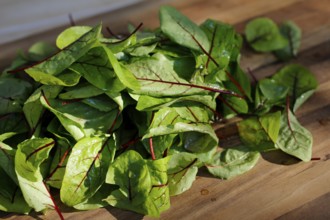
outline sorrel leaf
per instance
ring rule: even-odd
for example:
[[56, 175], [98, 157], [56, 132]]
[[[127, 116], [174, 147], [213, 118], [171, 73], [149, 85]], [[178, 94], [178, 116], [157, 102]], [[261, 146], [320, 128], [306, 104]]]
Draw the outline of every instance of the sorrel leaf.
[[46, 99], [43, 95], [40, 100], [43, 105], [49, 110], [53, 112], [60, 121], [61, 123], [72, 136], [77, 140], [78, 140], [84, 137], [89, 137], [93, 135], [101, 134], [105, 134], [117, 118], [118, 109], [114, 108], [108, 112], [102, 112], [98, 110], [80, 102], [63, 103], [62, 101], [53, 99]]
[[15, 157], [15, 169], [20, 187], [22, 191], [24, 197], [29, 206], [38, 212], [51, 208], [52, 209], [57, 209], [47, 187], [43, 181], [43, 177], [41, 173], [41, 165], [48, 157], [50, 151], [54, 145], [54, 140], [49, 138], [37, 138], [33, 139], [27, 140], [19, 144]]
[[28, 205], [23, 197], [21, 190], [19, 188], [16, 183], [12, 181], [12, 180], [0, 166], [0, 179], [1, 177], [0, 186], [0, 209], [1, 211], [18, 213], [24, 214], [28, 214], [32, 208], [28, 206]]
[[256, 151], [251, 151], [250, 148], [243, 146], [239, 146], [234, 148], [229, 148], [215, 154], [214, 159], [212, 163], [206, 166], [209, 172], [215, 176], [222, 179], [229, 179], [242, 174], [248, 171], [253, 168], [256, 164], [260, 156], [260, 153]]
[[[317, 87], [317, 81], [315, 77], [309, 70], [302, 66], [298, 64], [291, 64], [286, 66], [281, 69], [277, 73], [272, 76], [272, 79], [276, 81], [276, 83], [289, 88], [288, 94], [290, 97], [290, 105], [294, 112], [311, 96]], [[282, 104], [285, 105], [285, 100]]]
[[279, 136], [276, 143], [276, 147], [280, 149], [286, 153], [298, 158], [306, 162], [311, 160], [312, 154], [312, 147], [313, 139], [311, 133], [299, 123], [295, 116], [291, 111], [287, 109], [281, 117], [281, 124], [280, 129]]
[[240, 136], [242, 142], [248, 147], [256, 151], [261, 151], [259, 152], [267, 151], [275, 149], [274, 145], [277, 140], [278, 132], [279, 134], [280, 118], [281, 113], [277, 112], [275, 113], [271, 113], [258, 117], [251, 117], [242, 121], [238, 123], [239, 136]]
[[257, 51], [263, 52], [267, 52], [277, 50], [285, 47], [289, 44], [288, 43], [287, 39], [282, 36], [277, 26], [271, 19], [267, 18], [256, 18], [249, 22], [246, 26], [245, 31], [245, 35], [248, 42], [253, 49]]
[[194, 50], [200, 51], [204, 50], [209, 51], [210, 44], [207, 37], [203, 31], [194, 23], [185, 16], [175, 9], [169, 6], [162, 6], [160, 9], [160, 27], [163, 32], [173, 41], [180, 45], [190, 48]]
[[186, 191], [190, 188], [196, 177], [197, 172], [198, 170], [197, 163], [197, 159], [195, 155], [190, 153], [182, 152], [183, 153], [179, 153], [172, 155], [168, 165], [168, 171], [167, 169], [168, 177], [168, 182], [170, 193], [171, 196], [180, 194], [185, 191]]
[[29, 74], [29, 75], [37, 81], [39, 81], [41, 76], [45, 78], [48, 75], [52, 75], [56, 76], [57, 75], [67, 68], [92, 48], [95, 47], [98, 40], [99, 34], [100, 36], [101, 25], [98, 25], [87, 32], [71, 44], [64, 48], [59, 52], [53, 56], [38, 64], [24, 70]]
[[292, 21], [286, 21], [280, 25], [280, 31], [283, 37], [284, 36], [288, 41], [288, 45], [285, 47], [279, 50], [274, 51], [275, 54], [279, 59], [284, 60], [288, 60], [297, 56], [301, 41], [301, 31], [299, 27]]
[[15, 158], [16, 150], [12, 148], [6, 144], [2, 142], [0, 142], [0, 168], [2, 168], [5, 173], [10, 177], [12, 181], [16, 183], [17, 186], [18, 182], [15, 171], [15, 167], [14, 162]]
[[115, 147], [113, 139], [110, 137], [106, 138], [94, 137], [90, 138], [86, 137], [77, 142], [77, 144], [73, 147], [66, 166], [66, 171], [64, 176], [60, 193], [61, 197], [61, 201], [70, 206], [73, 206], [79, 204], [92, 197], [102, 185], [104, 183], [108, 167], [114, 157], [114, 153]]
[[80, 74], [90, 83], [95, 86], [104, 91], [119, 92], [125, 88], [125, 87], [118, 78], [115, 73], [104, 49], [100, 47], [96, 47], [87, 52], [86, 54], [70, 66], [70, 69]]

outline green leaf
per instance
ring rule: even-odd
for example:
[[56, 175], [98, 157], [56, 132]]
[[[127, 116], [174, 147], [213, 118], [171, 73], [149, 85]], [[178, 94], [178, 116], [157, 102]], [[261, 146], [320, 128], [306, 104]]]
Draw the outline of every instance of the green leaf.
[[0, 141], [4, 141], [14, 136], [19, 134], [23, 134], [28, 131], [29, 131], [28, 126], [27, 124], [22, 121], [26, 120], [24, 119], [24, 115], [19, 113], [11, 113], [13, 114], [8, 114], [0, 117]]
[[41, 165], [48, 157], [50, 151], [54, 145], [54, 140], [49, 138], [38, 138], [27, 140], [18, 145], [15, 157], [15, 168], [20, 188], [27, 203], [37, 212], [56, 207], [54, 203], [47, 187], [43, 181], [43, 177], [41, 173]]
[[2, 115], [15, 112], [21, 112], [24, 101], [28, 98], [29, 95], [32, 91], [32, 85], [29, 83], [20, 79], [12, 78], [6, 78], [2, 77], [1, 79], [0, 77], [0, 115]]
[[56, 53], [56, 47], [48, 43], [44, 42], [37, 42], [30, 47], [28, 51], [28, 58], [33, 61], [40, 61]]
[[185, 16], [175, 9], [169, 6], [162, 6], [160, 9], [160, 27], [163, 33], [168, 36], [171, 40], [180, 45], [199, 51], [205, 50], [209, 52], [210, 44], [206, 35], [199, 27], [199, 26], [194, 23]]
[[75, 87], [66, 89], [66, 92], [62, 93], [58, 96], [60, 99], [64, 99], [68, 100], [73, 99], [81, 99], [88, 98], [100, 95], [104, 93], [102, 90], [88, 83], [81, 83], [83, 84], [79, 84], [76, 86]]
[[287, 46], [279, 50], [274, 51], [275, 55], [280, 59], [285, 61], [295, 57], [298, 53], [301, 41], [301, 31], [299, 27], [292, 21], [286, 21], [280, 25], [280, 31], [281, 33], [288, 41], [289, 42]]
[[[184, 148], [189, 151], [197, 153], [205, 152], [210, 150], [217, 146], [218, 139], [213, 129], [210, 124], [206, 123], [201, 123], [196, 120], [194, 116], [192, 115], [193, 121], [189, 121], [188, 115], [186, 119], [181, 117], [179, 113], [173, 108], [164, 108], [155, 113], [152, 122], [147, 131], [141, 139], [146, 139], [151, 137], [172, 134], [182, 133], [182, 140], [184, 144]], [[189, 114], [192, 114], [188, 109]]]
[[94, 137], [92, 138], [84, 138], [77, 142], [77, 144], [73, 147], [66, 166], [66, 171], [64, 176], [60, 193], [61, 201], [69, 206], [73, 206], [81, 203], [92, 197], [104, 183], [107, 171], [110, 164], [114, 157], [114, 151], [115, 147], [113, 139], [110, 137], [106, 138]]
[[117, 185], [121, 188], [112, 192], [111, 195], [105, 200], [111, 205], [117, 207], [126, 209], [135, 211], [133, 207], [139, 206], [144, 203], [149, 194], [152, 185], [148, 168], [145, 161], [143, 159], [140, 154], [135, 151], [131, 150], [126, 152], [125, 152], [116, 158], [116, 159], [110, 166], [106, 178], [106, 183], [111, 184]]
[[256, 18], [249, 22], [246, 26], [245, 31], [245, 35], [248, 42], [253, 49], [257, 51], [263, 52], [267, 52], [276, 50], [281, 49], [287, 46], [289, 44], [288, 43], [287, 39], [282, 36], [277, 26], [271, 19], [267, 18]]
[[118, 92], [124, 89], [125, 87], [115, 73], [105, 51], [102, 47], [93, 48], [89, 51], [82, 57], [70, 66], [70, 69], [81, 75], [90, 83], [95, 86], [104, 91], [110, 91], [113, 93]]
[[0, 166], [0, 179], [1, 177], [0, 186], [0, 210], [2, 211], [14, 213], [28, 214], [31, 210], [31, 209], [28, 205], [24, 199], [21, 191], [17, 185], [13, 181]]
[[105, 51], [110, 62], [118, 79], [119, 79], [121, 83], [130, 89], [134, 90], [138, 90], [140, 89], [140, 85], [136, 78], [134, 76], [126, 66], [120, 64], [115, 56], [112, 51], [108, 48], [104, 46], [103, 47], [104, 51]]
[[177, 68], [182, 67], [189, 65], [194, 65], [190, 59], [175, 58], [171, 58], [159, 53], [157, 53], [150, 57], [143, 57], [128, 65], [128, 69], [132, 72], [141, 84], [140, 90], [135, 90], [134, 93], [139, 94], [147, 95], [156, 97], [171, 96], [183, 96], [197, 94], [207, 94], [211, 92], [209, 91], [195, 86], [188, 81], [191, 77], [194, 71], [190, 68]]
[[74, 206], [75, 209], [80, 210], [92, 210], [107, 206], [109, 205], [105, 200], [111, 192], [119, 188], [113, 185], [105, 184], [103, 184], [95, 194], [91, 197], [85, 201]]
[[110, 129], [115, 122], [121, 120], [117, 120], [118, 116], [118, 109], [114, 108], [108, 112], [102, 112], [81, 102], [64, 103], [61, 101], [53, 99], [48, 99], [47, 101], [43, 95], [40, 99], [43, 106], [50, 110], [50, 111], [54, 113], [61, 123], [72, 136], [77, 140], [78, 140], [84, 137], [89, 137], [93, 135], [97, 135], [104, 134]]
[[272, 76], [272, 79], [276, 81], [276, 83], [289, 88], [288, 94], [290, 97], [290, 106], [294, 112], [311, 96], [317, 87], [318, 83], [315, 77], [309, 70], [302, 66], [298, 64], [291, 64], [284, 67], [278, 72]]
[[222, 179], [229, 179], [242, 174], [248, 171], [253, 168], [256, 164], [260, 156], [260, 153], [256, 151], [251, 151], [251, 149], [247, 147], [243, 146], [233, 148], [229, 148], [215, 154], [214, 157], [213, 163], [207, 165], [207, 168], [210, 173], [215, 176]]
[[237, 124], [239, 132], [240, 137], [243, 143], [247, 146], [254, 150], [259, 151], [265, 151], [274, 150], [274, 144], [276, 143], [278, 136], [280, 125], [280, 119], [281, 115], [279, 111], [274, 113], [269, 113], [265, 115], [258, 117], [251, 117], [246, 119], [242, 121]]
[[84, 35], [92, 30], [92, 27], [88, 26], [73, 26], [66, 29], [58, 35], [57, 39], [56, 40], [56, 46], [60, 49], [62, 49], [68, 46], [76, 41]]
[[205, 65], [209, 72], [210, 72], [218, 68], [223, 69], [228, 66], [231, 59], [232, 53], [234, 49], [237, 45], [237, 40], [235, 37], [236, 33], [234, 29], [231, 25], [223, 23], [209, 19], [202, 23], [201, 28], [206, 34], [208, 38], [209, 42], [211, 42], [210, 49], [209, 53], [213, 59], [218, 63], [216, 65], [208, 56], [204, 56], [205, 61]]
[[215, 100], [214, 96], [210, 95], [195, 95], [179, 97], [172, 98], [166, 97], [155, 97], [144, 95], [140, 95], [137, 104], [136, 109], [140, 111], [147, 111], [158, 110], [162, 108], [167, 107], [173, 106], [179, 103], [190, 103], [192, 102], [197, 104], [198, 105], [200, 103], [209, 109], [215, 110], [216, 106]]
[[33, 78], [37, 81], [42, 80], [46, 80], [48, 76], [57, 75], [63, 71], [82, 56], [88, 51], [92, 48], [95, 47], [99, 37], [101, 29], [101, 25], [98, 25], [87, 32], [75, 41], [69, 45], [53, 56], [42, 62], [29, 68], [25, 69], [26, 73], [27, 73]]
[[197, 158], [194, 154], [183, 152], [182, 153], [178, 153], [171, 155], [171, 158], [168, 165], [168, 181], [170, 193], [171, 196], [180, 194], [188, 190], [192, 185], [192, 184], [195, 180], [198, 169], [197, 164]]
[[306, 162], [311, 160], [312, 154], [312, 149], [313, 139], [311, 133], [305, 128], [300, 124], [292, 112], [288, 111], [283, 114], [281, 118], [281, 122], [280, 131], [278, 139], [276, 143], [276, 147], [280, 149], [284, 152], [300, 159]]
[[72, 146], [68, 139], [58, 136], [60, 135], [54, 134], [57, 136], [56, 143], [56, 151], [51, 163], [50, 168], [49, 174], [45, 180], [48, 185], [55, 188], [60, 189], [62, 185], [62, 183], [64, 176], [69, 155], [71, 152]]
[[42, 94], [47, 98], [55, 98], [59, 94], [63, 87], [61, 86], [56, 86], [42, 85], [42, 86], [35, 90], [32, 94], [26, 101], [24, 104], [23, 109], [24, 114], [27, 121], [30, 127], [30, 128], [35, 129], [39, 122], [45, 110], [40, 101], [40, 96], [41, 98]]
[[17, 175], [16, 177], [14, 161], [15, 159], [16, 150], [12, 148], [8, 145], [2, 142], [0, 142], [0, 169], [1, 167], [11, 179], [13, 181], [17, 184], [18, 184]]

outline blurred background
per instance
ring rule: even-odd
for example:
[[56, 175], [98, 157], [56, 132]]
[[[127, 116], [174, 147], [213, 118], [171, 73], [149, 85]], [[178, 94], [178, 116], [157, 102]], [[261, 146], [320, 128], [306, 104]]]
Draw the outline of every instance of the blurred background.
[[30, 35], [52, 29], [52, 28], [65, 25], [70, 23], [69, 14], [71, 14], [74, 20], [79, 20], [94, 16], [98, 14], [109, 12], [133, 5], [146, 0], [55, 0], [0, 0], [0, 44], [2, 44], [20, 39]]

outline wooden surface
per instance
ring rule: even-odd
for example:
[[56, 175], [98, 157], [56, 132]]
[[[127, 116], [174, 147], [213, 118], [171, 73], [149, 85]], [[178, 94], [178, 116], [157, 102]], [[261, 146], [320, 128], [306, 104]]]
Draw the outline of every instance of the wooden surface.
[[[267, 16], [279, 22], [289, 19], [293, 20], [302, 28], [303, 36], [301, 50], [297, 59], [291, 62], [302, 64], [310, 69], [316, 76], [319, 86], [315, 94], [297, 113], [300, 121], [314, 135], [313, 157], [320, 157], [320, 160], [303, 163], [283, 154], [274, 152], [265, 154], [253, 170], [243, 175], [227, 181], [220, 180], [212, 177], [202, 170], [190, 190], [171, 199], [171, 208], [162, 214], [161, 219], [222, 219], [226, 220], [233, 219], [282, 219], [330, 219], [330, 54], [330, 0], [279, 0], [275, 1], [253, 0], [183, 0], [178, 2], [172, 1], [154, 1], [137, 5], [108, 14], [101, 15], [82, 21], [77, 24], [94, 24], [101, 20], [115, 31], [123, 31], [123, 25], [130, 21], [134, 23], [144, 22], [145, 27], [158, 27], [158, 20], [157, 9], [159, 5], [168, 2], [176, 7], [193, 20], [199, 23], [208, 18], [218, 19], [235, 25], [238, 31], [242, 32], [247, 21], [257, 16]], [[283, 65], [275, 60], [271, 54], [256, 54], [244, 48], [242, 63], [244, 68], [250, 68], [259, 79], [272, 74]], [[92, 211], [78, 212], [62, 208], [65, 219], [151, 219], [131, 212], [109, 207]], [[29, 37], [22, 41], [1, 45], [0, 64], [1, 68], [8, 63], [17, 48], [26, 48], [34, 42], [41, 39], [49, 41], [60, 32], [58, 28], [37, 36]], [[4, 215], [4, 219], [57, 219], [56, 213], [51, 211], [44, 215], [23, 216], [11, 215]], [[223, 145], [233, 143], [236, 138], [229, 138], [219, 141]], [[217, 131], [220, 137], [224, 131], [221, 129]]]

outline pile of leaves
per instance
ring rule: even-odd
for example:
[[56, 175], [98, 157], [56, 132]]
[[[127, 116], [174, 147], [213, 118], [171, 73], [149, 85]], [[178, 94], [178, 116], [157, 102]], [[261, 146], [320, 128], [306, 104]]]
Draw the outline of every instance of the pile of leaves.
[[[301, 65], [293, 64], [286, 66], [269, 78], [263, 79], [252, 85], [247, 74], [240, 68], [239, 59], [243, 40], [231, 25], [209, 19], [198, 26], [173, 8], [165, 6], [160, 9], [160, 28], [152, 31], [140, 31], [138, 26], [129, 36], [118, 39], [116, 35], [106, 38], [101, 34], [101, 27], [73, 26], [63, 31], [56, 40], [57, 49], [45, 43], [38, 43], [32, 46], [27, 54], [20, 54], [10, 67], [3, 72], [0, 79], [0, 211], [29, 214], [32, 209], [37, 212], [54, 209], [63, 217], [51, 194], [58, 189], [61, 201], [68, 206], [81, 210], [95, 209], [109, 205], [155, 217], [170, 207], [170, 196], [177, 195], [189, 189], [194, 181], [199, 168], [205, 166], [215, 177], [226, 179], [239, 175], [251, 169], [257, 162], [263, 151], [279, 150], [305, 161], [311, 160], [312, 137], [310, 133], [298, 123], [294, 113], [316, 89], [317, 83], [313, 75]], [[224, 149], [218, 146], [218, 138], [211, 125], [236, 116], [241, 118], [237, 125], [241, 141], [241, 145]]]

